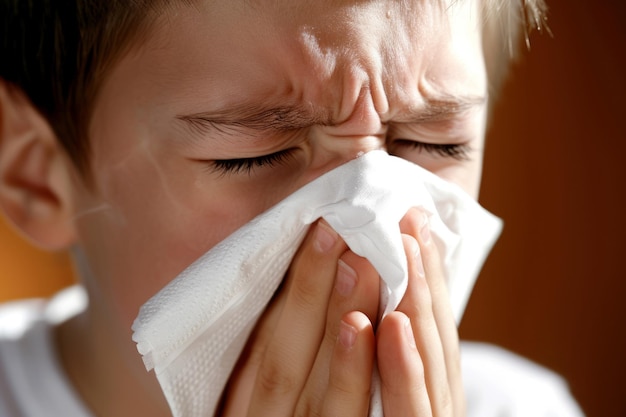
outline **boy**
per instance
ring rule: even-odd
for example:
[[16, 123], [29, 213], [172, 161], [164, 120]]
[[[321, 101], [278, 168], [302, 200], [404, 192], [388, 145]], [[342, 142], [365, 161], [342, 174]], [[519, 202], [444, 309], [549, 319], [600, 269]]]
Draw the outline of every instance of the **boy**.
[[[246, 222], [319, 175], [370, 150], [381, 149], [410, 160], [477, 195], [490, 89], [498, 84], [504, 71], [503, 49], [517, 30], [516, 15], [530, 15], [530, 24], [542, 22], [541, 5], [533, 2], [521, 11], [515, 2], [357, 1], [158, 1], [68, 2], [62, 5], [3, 0], [3, 61], [0, 72], [0, 202], [7, 217], [35, 243], [53, 250], [72, 248], [88, 302], [83, 310], [54, 325], [33, 321], [22, 335], [24, 346], [49, 346], [39, 355], [3, 354], [8, 358], [45, 356], [58, 351], [58, 360], [48, 361], [62, 370], [45, 371], [36, 391], [20, 385], [20, 372], [8, 366], [2, 378], [2, 412], [9, 415], [120, 416], [165, 416], [171, 413], [152, 374], [146, 373], [129, 333], [140, 306], [194, 260]], [[314, 225], [293, 261], [284, 285], [260, 322], [226, 390], [221, 415], [367, 415], [371, 372], [375, 356], [381, 373], [385, 415], [465, 415], [465, 403], [456, 330], [448, 304], [439, 255], [433, 244], [422, 212], [411, 209], [402, 221], [411, 282], [399, 309], [372, 331], [378, 303], [378, 276], [368, 262], [352, 253], [323, 220]], [[59, 393], [48, 400], [41, 396], [54, 391]]]

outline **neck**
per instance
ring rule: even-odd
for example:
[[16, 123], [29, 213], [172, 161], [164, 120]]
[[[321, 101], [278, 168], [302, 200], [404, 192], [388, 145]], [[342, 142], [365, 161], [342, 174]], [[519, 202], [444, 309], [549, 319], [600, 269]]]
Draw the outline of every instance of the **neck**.
[[59, 326], [56, 330], [56, 342], [61, 361], [70, 381], [88, 408], [92, 410], [93, 414], [100, 417], [131, 417], [147, 415], [157, 417], [171, 416], [169, 408], [153, 373], [147, 373], [129, 335], [114, 331], [116, 327], [112, 325], [110, 316], [98, 314], [91, 304], [86, 311]]

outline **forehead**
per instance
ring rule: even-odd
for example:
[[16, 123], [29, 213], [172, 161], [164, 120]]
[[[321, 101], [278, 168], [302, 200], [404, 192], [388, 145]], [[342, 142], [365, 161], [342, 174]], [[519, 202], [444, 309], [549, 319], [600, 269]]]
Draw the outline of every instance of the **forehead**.
[[198, 105], [207, 106], [207, 96], [216, 108], [243, 101], [253, 95], [281, 104], [287, 99], [317, 106], [334, 118], [345, 116], [364, 89], [370, 92], [380, 114], [398, 111], [403, 108], [420, 106], [426, 96], [484, 96], [486, 87], [480, 37], [480, 17], [478, 1], [453, 1], [449, 4], [436, 0], [355, 0], [312, 1], [304, 0], [213, 0], [169, 9], [157, 21], [151, 34], [127, 66], [128, 73], [141, 74], [136, 83], [158, 84], [160, 97], [168, 94], [184, 97], [190, 112]]

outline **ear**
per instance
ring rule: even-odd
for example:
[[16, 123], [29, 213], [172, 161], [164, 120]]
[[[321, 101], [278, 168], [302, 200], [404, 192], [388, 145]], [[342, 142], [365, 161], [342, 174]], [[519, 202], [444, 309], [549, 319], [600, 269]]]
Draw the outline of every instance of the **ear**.
[[57, 250], [69, 247], [76, 239], [76, 232], [72, 222], [72, 165], [58, 141], [50, 125], [21, 90], [11, 86], [0, 78], [0, 206], [12, 223], [36, 245], [51, 250]]

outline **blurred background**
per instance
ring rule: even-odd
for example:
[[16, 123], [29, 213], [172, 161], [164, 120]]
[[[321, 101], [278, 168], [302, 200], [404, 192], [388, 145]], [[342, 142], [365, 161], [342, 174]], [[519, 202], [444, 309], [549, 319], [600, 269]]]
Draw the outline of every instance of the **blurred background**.
[[494, 342], [551, 368], [566, 377], [574, 394], [588, 415], [594, 417], [626, 416], [626, 187], [626, 2], [615, 0], [593, 1], [547, 0], [550, 7], [549, 24], [553, 35], [531, 35], [531, 48], [514, 67], [496, 111], [494, 123], [488, 137], [481, 203], [505, 221], [504, 230], [477, 283], [461, 327], [461, 338]]
[[[553, 369], [565, 377], [578, 400], [589, 417], [626, 416], [626, 358], [626, 313], [626, 275], [622, 261], [626, 262], [626, 97], [626, 3], [617, 0], [587, 1], [549, 0], [549, 23], [553, 36], [532, 34], [531, 50], [520, 58], [505, 86], [488, 139], [481, 203], [505, 221], [505, 229], [477, 283], [460, 330], [462, 338], [496, 343]], [[47, 296], [72, 282], [71, 268], [66, 255], [44, 253], [32, 248], [12, 231], [0, 217], [0, 301], [33, 296]]]

